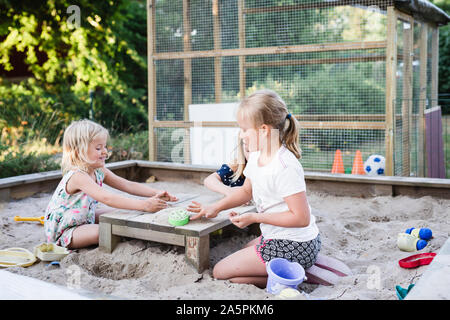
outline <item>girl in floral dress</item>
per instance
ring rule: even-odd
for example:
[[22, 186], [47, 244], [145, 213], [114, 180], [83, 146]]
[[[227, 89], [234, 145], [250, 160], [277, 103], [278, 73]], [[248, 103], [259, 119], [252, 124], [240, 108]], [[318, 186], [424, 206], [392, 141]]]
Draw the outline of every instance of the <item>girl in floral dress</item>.
[[[121, 178], [105, 167], [105, 161], [108, 157], [107, 148], [108, 131], [100, 125], [90, 120], [79, 120], [72, 123], [64, 132], [62, 165], [63, 177], [53, 195], [45, 213], [45, 234], [48, 242], [72, 249], [81, 248], [97, 244], [99, 240], [99, 233], [98, 218], [101, 212], [96, 210], [97, 204], [100, 202], [110, 207], [122, 209], [156, 212], [167, 207], [166, 201], [177, 201], [178, 199], [166, 191], [154, 189], [148, 186]], [[103, 182], [116, 189], [138, 196], [145, 197], [145, 199], [137, 199], [110, 192], [102, 188]]]

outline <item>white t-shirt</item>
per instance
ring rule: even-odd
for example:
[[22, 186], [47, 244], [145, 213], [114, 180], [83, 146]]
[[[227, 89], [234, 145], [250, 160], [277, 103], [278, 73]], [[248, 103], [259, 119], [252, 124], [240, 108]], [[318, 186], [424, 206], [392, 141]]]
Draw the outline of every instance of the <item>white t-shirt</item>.
[[[306, 187], [304, 177], [304, 172], [301, 164], [292, 152], [288, 150], [285, 146], [281, 146], [277, 153], [269, 164], [262, 167], [258, 166], [259, 151], [250, 153], [247, 164], [243, 172], [245, 177], [251, 181], [253, 199], [256, 205], [258, 212], [284, 212], [290, 210], [283, 198], [301, 192], [306, 191]], [[261, 223], [260, 227], [263, 237], [267, 239], [286, 239], [300, 242], [309, 241], [317, 237], [319, 231], [316, 225], [314, 215], [311, 214], [309, 226], [303, 228], [293, 227], [282, 227]]]

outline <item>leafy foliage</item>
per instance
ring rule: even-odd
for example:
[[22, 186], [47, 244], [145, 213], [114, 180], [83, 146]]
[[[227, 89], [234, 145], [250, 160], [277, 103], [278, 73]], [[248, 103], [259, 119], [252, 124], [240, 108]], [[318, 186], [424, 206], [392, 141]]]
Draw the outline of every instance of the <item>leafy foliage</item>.
[[[57, 0], [42, 2], [26, 1], [0, 1], [0, 43], [1, 65], [7, 72], [13, 68], [10, 58], [14, 52], [25, 52], [25, 61], [33, 77], [18, 84], [5, 82], [0, 83], [2, 111], [1, 117], [11, 124], [15, 122], [28, 121], [40, 112], [50, 114], [56, 111], [61, 115], [64, 125], [74, 119], [88, 117], [90, 108], [89, 91], [94, 90], [94, 119], [106, 127], [119, 132], [136, 130], [147, 125], [146, 112], [146, 94], [147, 88], [146, 65], [146, 13], [144, 1], [75, 1]], [[72, 5], [77, 5], [80, 9], [80, 26], [76, 27], [68, 21], [70, 16], [67, 12], [67, 8]]]
[[[60, 169], [60, 165], [51, 154], [38, 154], [34, 152], [30, 153], [26, 153], [21, 147], [18, 152], [12, 151], [6, 151], [3, 161], [0, 161], [0, 178], [1, 178], [39, 172], [42, 172]], [[0, 145], [0, 152], [6, 150], [5, 146]]]
[[[0, 156], [10, 164], [0, 163], [1, 173], [6, 172], [12, 163], [23, 173], [33, 170], [35, 163], [30, 156], [43, 164], [37, 168], [52, 168], [51, 157], [25, 151], [21, 146], [26, 140], [45, 140], [52, 144], [59, 144], [64, 129], [73, 119], [88, 118], [92, 103], [93, 119], [109, 129], [113, 138], [113, 147], [111, 161], [148, 156], [147, 83], [146, 0], [108, 0], [104, 1], [70, 0], [0, 0], [0, 76], [15, 70], [14, 56], [22, 55], [31, 77], [18, 82], [0, 78], [0, 142], [9, 146], [0, 148]], [[355, 64], [349, 65], [327, 65], [304, 67], [301, 72], [293, 66], [282, 75], [269, 68], [253, 68], [247, 71], [248, 93], [261, 87], [268, 87], [280, 92], [293, 113], [306, 114], [317, 114], [332, 106], [334, 114], [347, 114], [349, 106], [361, 113], [379, 113], [384, 111], [384, 88], [373, 78], [380, 67], [376, 64]], [[349, 24], [342, 23], [341, 16], [348, 15], [343, 6], [333, 14], [316, 11], [298, 13], [301, 24], [284, 27], [282, 21], [288, 21], [289, 12], [274, 15], [263, 13], [267, 22], [262, 30], [252, 19], [257, 19], [257, 15], [247, 15], [247, 33], [252, 35], [246, 47], [269, 46], [304, 43], [312, 39], [319, 38], [326, 42], [350, 41], [366, 36], [383, 38], [383, 32], [374, 28], [377, 24], [366, 23], [356, 34]], [[183, 70], [183, 60], [157, 60], [158, 80], [166, 84], [157, 83], [157, 99], [163, 107], [158, 108], [157, 118], [161, 120], [183, 120], [183, 74], [172, 70]], [[156, 48], [158, 52], [183, 50], [183, 16], [181, 0], [158, 0], [158, 10], [163, 12], [164, 21], [156, 24]], [[214, 101], [213, 59], [194, 60], [193, 65], [193, 103], [203, 103]], [[450, 25], [440, 28], [439, 93], [450, 93]], [[211, 34], [213, 24], [212, 17], [192, 21], [191, 29], [196, 31], [192, 44], [192, 50], [210, 50], [215, 46]], [[239, 97], [238, 69], [231, 59], [223, 59], [223, 101], [236, 101]], [[219, 1], [223, 21], [221, 28], [226, 34], [238, 34], [237, 8], [234, 1]], [[169, 161], [174, 129], [164, 128], [158, 138], [159, 161]], [[333, 132], [323, 132], [324, 148], [335, 148], [344, 138]], [[66, 10], [73, 5], [80, 7], [80, 25], [75, 27], [70, 23], [71, 13]], [[211, 7], [212, 1], [191, 0], [191, 14], [206, 6]], [[235, 48], [239, 46], [237, 37], [224, 37], [221, 44], [223, 48]], [[450, 0], [431, 0], [446, 12], [450, 12]], [[260, 0], [246, 0], [247, 8], [261, 6]], [[273, 4], [294, 4], [294, 0], [272, 0]], [[13, 138], [8, 132], [21, 127], [21, 135]], [[316, 26], [313, 21], [335, 21]], [[265, 62], [259, 58], [248, 57], [248, 61]], [[323, 87], [323, 82], [335, 84]], [[366, 102], [370, 95], [371, 105]], [[14, 161], [13, 154], [20, 158]], [[319, 53], [315, 58], [323, 58]]]
[[148, 131], [142, 131], [137, 133], [123, 134], [121, 133], [114, 137], [112, 137], [110, 143], [111, 147], [109, 147], [110, 155], [108, 162], [112, 162], [128, 160], [132, 159], [135, 160], [147, 160], [149, 156], [148, 135]]

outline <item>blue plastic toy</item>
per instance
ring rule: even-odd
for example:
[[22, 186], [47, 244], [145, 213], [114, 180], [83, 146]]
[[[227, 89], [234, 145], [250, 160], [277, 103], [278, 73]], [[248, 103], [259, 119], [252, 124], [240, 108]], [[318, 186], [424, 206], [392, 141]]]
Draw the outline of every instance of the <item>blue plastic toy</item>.
[[396, 284], [395, 290], [396, 288], [396, 293], [399, 300], [403, 300], [409, 292], [414, 286], [416, 284], [411, 284], [407, 287], [409, 288], [402, 288], [401, 286], [397, 285]]
[[419, 250], [423, 249], [427, 244], [428, 243], [424, 240], [419, 240], [416, 244], [416, 249]]
[[427, 244], [427, 241], [417, 238], [417, 237], [407, 233], [399, 233], [397, 239], [397, 245], [401, 250], [406, 251], [414, 251], [423, 249]]
[[299, 263], [295, 262], [291, 262], [283, 258], [274, 258], [268, 263], [266, 265], [268, 276], [266, 291], [273, 294], [278, 294], [284, 289], [289, 287], [297, 290], [297, 286], [304, 281], [305, 277], [305, 270]]
[[423, 240], [428, 240], [432, 238], [432, 232], [430, 229], [426, 228], [419, 228], [421, 229], [413, 228], [409, 228], [404, 232], [410, 234]]

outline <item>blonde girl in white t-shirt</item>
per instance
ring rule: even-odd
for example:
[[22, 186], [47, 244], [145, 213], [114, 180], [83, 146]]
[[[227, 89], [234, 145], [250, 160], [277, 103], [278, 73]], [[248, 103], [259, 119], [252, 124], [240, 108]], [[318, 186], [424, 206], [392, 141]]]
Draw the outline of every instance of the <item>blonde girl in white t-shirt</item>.
[[240, 137], [250, 153], [244, 173], [246, 178], [242, 187], [235, 190], [229, 195], [212, 205], [204, 206], [194, 201], [187, 209], [196, 213], [190, 218], [194, 220], [202, 217], [213, 218], [221, 211], [241, 205], [253, 199], [258, 211], [239, 215], [233, 211], [230, 215], [230, 221], [241, 229], [253, 223], [260, 223], [261, 236], [247, 244], [246, 247], [224, 258], [215, 265], [213, 275], [216, 279], [229, 280], [236, 283], [250, 283], [265, 288], [267, 281], [266, 263], [277, 257], [300, 263], [306, 269], [314, 265], [321, 247], [320, 235], [307, 200], [303, 169], [298, 159], [302, 156], [298, 139], [299, 125], [296, 119], [289, 113], [283, 100], [275, 92], [261, 89], [243, 100], [238, 108], [237, 119], [240, 129]]

